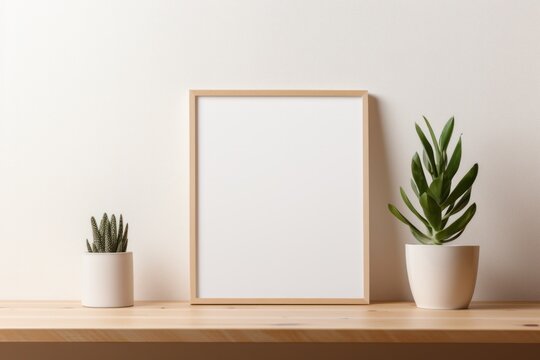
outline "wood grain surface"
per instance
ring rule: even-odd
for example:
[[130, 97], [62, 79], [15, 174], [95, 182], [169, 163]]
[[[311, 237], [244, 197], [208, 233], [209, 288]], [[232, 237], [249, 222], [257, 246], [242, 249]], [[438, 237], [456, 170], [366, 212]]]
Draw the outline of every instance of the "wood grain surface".
[[78, 302], [0, 302], [0, 342], [7, 342], [342, 342], [383, 343], [540, 343], [540, 303], [494, 302], [474, 303], [469, 310], [446, 311], [417, 309], [412, 303], [384, 303], [357, 306], [353, 305], [191, 305], [177, 302], [141, 302], [130, 308], [104, 309], [82, 308]]

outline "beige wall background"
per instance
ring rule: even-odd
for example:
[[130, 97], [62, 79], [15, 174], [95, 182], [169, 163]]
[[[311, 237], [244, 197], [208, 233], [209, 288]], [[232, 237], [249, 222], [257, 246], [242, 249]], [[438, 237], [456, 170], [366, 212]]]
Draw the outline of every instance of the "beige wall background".
[[321, 0], [74, 1], [0, 0], [0, 299], [79, 299], [80, 258], [85, 238], [90, 236], [89, 216], [122, 212], [130, 224], [130, 249], [135, 252], [136, 299], [188, 299], [188, 88], [334, 89], [367, 89], [371, 92], [371, 273], [372, 297], [376, 300], [410, 299], [404, 261], [404, 244], [413, 241], [412, 236], [386, 212], [386, 203], [399, 201], [398, 185], [408, 185], [410, 157], [419, 147], [413, 125], [425, 113], [438, 129], [454, 114], [458, 133], [463, 133], [464, 149], [463, 170], [478, 161], [481, 171], [472, 195], [479, 206], [476, 218], [457, 244], [481, 244], [481, 257], [476, 299], [540, 300], [540, 163], [538, 138], [540, 133], [540, 2], [534, 0], [416, 1]]

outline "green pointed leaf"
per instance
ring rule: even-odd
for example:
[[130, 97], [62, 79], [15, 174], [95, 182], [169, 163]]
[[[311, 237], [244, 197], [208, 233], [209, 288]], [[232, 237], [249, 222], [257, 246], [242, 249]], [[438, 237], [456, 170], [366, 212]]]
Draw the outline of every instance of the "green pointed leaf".
[[441, 229], [441, 219], [442, 221], [441, 213], [441, 209], [437, 203], [432, 197], [427, 194], [429, 193], [425, 193], [420, 196], [420, 204], [422, 207], [425, 216], [433, 229], [437, 231]]
[[417, 229], [415, 228], [409, 227], [412, 234], [415, 238], [418, 241], [423, 244], [428, 245], [433, 244], [433, 240], [429, 237], [424, 234]]
[[444, 127], [442, 132], [441, 133], [439, 141], [440, 148], [442, 152], [445, 152], [449, 144], [452, 134], [454, 127], [454, 117], [451, 117], [448, 121]]
[[107, 226], [108, 220], [107, 214], [105, 212], [100, 223], [99, 231], [100, 235], [100, 241], [99, 246], [100, 244], [100, 250], [103, 249], [102, 251], [104, 251], [105, 245], [105, 234]]
[[462, 179], [454, 189], [442, 205], [443, 209], [452, 204], [468, 190], [471, 188], [477, 176], [478, 170], [478, 164], [474, 164], [472, 168], [466, 173]]
[[463, 231], [467, 225], [474, 216], [476, 211], [476, 205], [474, 202], [463, 214], [463, 215], [445, 229], [435, 234], [435, 239], [442, 241], [447, 241], [454, 235], [458, 233]]
[[441, 221], [441, 229], [444, 229], [446, 226], [448, 222], [449, 218], [445, 217], [443, 217]]
[[427, 118], [424, 115], [423, 118], [426, 124], [431, 137], [432, 143], [435, 153], [435, 163], [437, 171], [437, 174], [441, 172], [440, 162], [441, 164], [441, 151], [440, 151], [438, 142], [432, 127], [430, 123]]
[[429, 229], [427, 230], [431, 229], [431, 227], [429, 223], [415, 208], [410, 201], [408, 197], [403, 188], [400, 187], [400, 191], [402, 199], [411, 212]]
[[117, 238], [119, 242], [122, 238], [123, 236], [123, 219], [122, 215], [120, 215], [118, 229], [118, 231]]
[[92, 248], [88, 240], [89, 239], [86, 239], [86, 243], [87, 249], [88, 252], [92, 253]]
[[399, 220], [405, 224], [411, 226], [415, 227], [414, 226], [408, 219], [404, 217], [398, 209], [392, 204], [388, 204], [388, 208], [391, 213]]
[[428, 172], [432, 177], [432, 178], [435, 177], [435, 172], [433, 167], [431, 166], [430, 161], [424, 149], [422, 156], [423, 159], [423, 163], [425, 167]]
[[125, 231], [123, 237], [123, 247], [122, 251], [125, 252], [127, 250], [128, 238], [128, 228], [129, 224], [126, 223]]
[[96, 248], [96, 244], [94, 242], [92, 245], [92, 251], [93, 253], [97, 253], [99, 252], [97, 246]]
[[417, 187], [416, 184], [415, 184], [413, 179], [410, 180], [411, 187], [413, 191], [417, 197], [418, 199], [420, 195]]
[[94, 217], [91, 217], [91, 224], [93, 235], [93, 241], [96, 242], [96, 241], [99, 242], [101, 241], [99, 229], [98, 229], [96, 221]]
[[441, 202], [441, 195], [443, 187], [443, 176], [441, 175], [433, 180], [429, 188], [428, 192], [431, 196], [437, 203], [437, 204]]
[[422, 168], [422, 166], [418, 153], [416, 153], [413, 157], [411, 165], [412, 175], [415, 183], [420, 194], [421, 194], [427, 191], [428, 187], [424, 172]]
[[454, 203], [452, 203], [446, 210], [447, 212], [451, 212], [454, 207]]
[[445, 168], [446, 170], [447, 164], [447, 154], [445, 149], [441, 154], [441, 162], [440, 167], [441, 171], [439, 172], [443, 172]]
[[123, 237], [123, 241], [125, 241], [127, 239], [128, 235], [128, 230], [129, 224], [126, 224], [126, 225]]
[[124, 241], [120, 240], [117, 245], [116, 252], [122, 252], [123, 246], [123, 242]]
[[453, 215], [459, 212], [466, 207], [469, 201], [471, 196], [471, 192], [472, 188], [470, 188], [459, 200], [455, 205], [453, 208], [447, 210], [446, 215], [445, 213], [445, 218], [448, 218]]
[[117, 245], [117, 235], [116, 222], [116, 218], [114, 214], [111, 217], [111, 245], [113, 249], [116, 249]]
[[104, 215], [102, 217], [99, 228], [100, 233], [104, 238], [105, 233], [105, 229], [106, 223], [108, 220], [107, 215], [105, 212]]
[[416, 130], [417, 133], [421, 141], [428, 158], [431, 165], [434, 170], [434, 175], [436, 176], [438, 175], [437, 171], [436, 164], [434, 157], [433, 149], [422, 130], [421, 129], [418, 125], [419, 124], [415, 124]]
[[394, 205], [390, 204], [388, 204], [388, 208], [391, 213], [399, 220], [405, 224], [408, 225], [413, 235], [417, 240], [423, 244], [428, 244], [432, 243], [432, 239], [428, 236], [424, 234], [419, 230], [406, 218], [399, 211]]
[[111, 226], [110, 222], [108, 222], [105, 231], [105, 251], [108, 252], [113, 252], [113, 249], [111, 239]]
[[451, 189], [452, 180], [448, 180], [444, 174], [442, 176], [442, 185], [440, 197], [439, 204], [443, 203], [448, 197], [450, 193]]
[[462, 149], [461, 139], [460, 137], [457, 144], [444, 174], [447, 180], [452, 180], [452, 179], [456, 173], [459, 167], [461, 159]]
[[455, 240], [465, 231], [463, 230], [461, 231], [455, 235], [448, 239], [443, 241], [443, 243], [447, 243]]

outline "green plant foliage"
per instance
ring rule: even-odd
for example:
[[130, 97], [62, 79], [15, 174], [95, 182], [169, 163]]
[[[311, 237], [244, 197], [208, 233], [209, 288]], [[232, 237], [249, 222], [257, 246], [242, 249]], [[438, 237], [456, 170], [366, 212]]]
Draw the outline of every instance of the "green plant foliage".
[[[474, 216], [476, 211], [476, 203], [468, 206], [471, 196], [472, 186], [478, 174], [478, 164], [474, 164], [453, 189], [452, 186], [453, 179], [460, 166], [462, 151], [462, 143], [460, 137], [449, 160], [447, 152], [454, 128], [454, 117], [450, 118], [444, 127], [438, 139], [435, 134], [428, 119], [423, 117], [429, 133], [429, 140], [420, 126], [415, 123], [415, 128], [422, 145], [422, 160], [417, 152], [413, 155], [411, 166], [412, 177], [411, 187], [417, 199], [421, 212], [411, 202], [404, 189], [400, 188], [401, 198], [407, 207], [423, 225], [425, 231], [421, 230], [404, 216], [394, 205], [388, 204], [389, 211], [400, 221], [409, 226], [413, 235], [420, 243], [440, 245], [455, 240], [462, 234], [468, 224]], [[450, 223], [450, 217], [459, 214], [463, 209], [464, 211], [454, 222]], [[425, 170], [429, 175], [431, 182], [426, 177]]]
[[91, 217], [91, 224], [93, 237], [93, 241], [91, 244], [86, 238], [86, 243], [87, 251], [93, 253], [126, 252], [128, 241], [128, 226], [127, 222], [124, 230], [122, 214], [120, 216], [117, 230], [116, 218], [113, 214], [109, 220], [106, 212], [103, 216], [99, 228], [94, 217]]

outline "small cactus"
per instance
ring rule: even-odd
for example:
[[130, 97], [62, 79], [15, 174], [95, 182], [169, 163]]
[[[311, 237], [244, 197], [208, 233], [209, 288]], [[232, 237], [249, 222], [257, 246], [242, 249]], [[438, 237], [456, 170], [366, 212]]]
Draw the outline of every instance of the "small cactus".
[[94, 217], [91, 217], [91, 224], [93, 237], [93, 241], [91, 244], [86, 238], [86, 243], [87, 251], [91, 253], [103, 253], [126, 252], [128, 241], [128, 226], [127, 222], [124, 229], [122, 214], [120, 216], [117, 229], [117, 222], [114, 213], [109, 220], [109, 218], [105, 212], [98, 228], [97, 223]]

